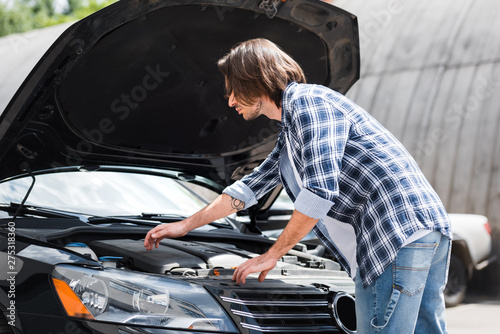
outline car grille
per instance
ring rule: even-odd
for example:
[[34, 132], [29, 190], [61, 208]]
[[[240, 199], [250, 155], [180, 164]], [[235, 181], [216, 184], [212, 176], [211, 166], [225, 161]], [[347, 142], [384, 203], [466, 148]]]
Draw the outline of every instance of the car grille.
[[333, 321], [329, 311], [327, 299], [327, 293], [319, 291], [314, 293], [310, 293], [286, 291], [260, 292], [234, 290], [219, 296], [224, 305], [232, 314], [243, 330], [249, 334], [260, 333], [343, 333]]

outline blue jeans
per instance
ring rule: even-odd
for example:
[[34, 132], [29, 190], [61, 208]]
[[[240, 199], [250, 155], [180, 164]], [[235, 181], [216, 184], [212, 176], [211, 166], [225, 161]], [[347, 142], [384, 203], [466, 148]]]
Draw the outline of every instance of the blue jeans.
[[384, 334], [393, 333], [397, 334], [414, 333], [428, 334], [447, 333], [445, 317], [445, 308], [443, 292], [447, 279], [451, 247], [450, 240], [439, 232], [432, 232], [402, 248], [399, 252], [395, 260], [384, 272], [381, 276], [365, 289], [358, 274], [355, 279], [356, 312], [357, 318], [357, 334], [377, 333]]

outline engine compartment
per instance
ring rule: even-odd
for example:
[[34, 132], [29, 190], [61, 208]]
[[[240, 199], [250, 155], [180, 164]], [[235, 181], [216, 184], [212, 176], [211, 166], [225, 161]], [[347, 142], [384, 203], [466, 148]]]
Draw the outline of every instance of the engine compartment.
[[[239, 246], [234, 243], [218, 241], [214, 242], [195, 240], [164, 239], [160, 242], [159, 247], [151, 251], [147, 251], [143, 245], [143, 240], [125, 239], [106, 239], [90, 241], [86, 244], [82, 243], [67, 243], [66, 248], [98, 261], [104, 266], [124, 268], [151, 273], [169, 275], [177, 275], [191, 278], [196, 277], [219, 276], [232, 275], [232, 271], [243, 262], [260, 254]], [[329, 275], [333, 272], [341, 273], [339, 265], [333, 261], [307, 252], [304, 245], [304, 251], [292, 250], [290, 254], [283, 256], [275, 271], [282, 273], [284, 268], [290, 273], [311, 275], [310, 270], [312, 270], [319, 276]]]
[[137, 269], [148, 272], [162, 274], [167, 274], [181, 268], [190, 269], [212, 269], [216, 268], [229, 269], [239, 265], [251, 257], [251, 252], [236, 248], [234, 245], [221, 243], [210, 244], [203, 242], [198, 242], [168, 239], [161, 241], [158, 248], [148, 252], [143, 245], [143, 240], [121, 239], [114, 240], [102, 240], [91, 242], [89, 247], [99, 254], [107, 254], [108, 256], [123, 257], [121, 263], [131, 269]]
[[[150, 287], [143, 288], [141, 283], [156, 284], [161, 281], [175, 285], [192, 284], [209, 293], [230, 316], [245, 329], [254, 329], [258, 332], [268, 332], [273, 328], [316, 328], [319, 332], [323, 330], [353, 333], [343, 327], [355, 328], [354, 313], [354, 286], [352, 281], [336, 262], [314, 244], [299, 244], [280, 260], [262, 283], [257, 280], [258, 274], [250, 274], [245, 284], [238, 284], [232, 280], [234, 269], [246, 260], [264, 253], [275, 241], [261, 235], [241, 233], [235, 230], [221, 229], [206, 231], [193, 231], [179, 239], [163, 239], [158, 247], [148, 252], [144, 246], [144, 237], [149, 228], [113, 223], [94, 226], [75, 220], [38, 220], [22, 218], [16, 221], [17, 238], [30, 244], [18, 254], [30, 262], [48, 263], [47, 269], [63, 268], [59, 278], [66, 279], [70, 287], [74, 284], [76, 291], [87, 291], [87, 284], [106, 277], [110, 278], [107, 287], [114, 292], [113, 302], [125, 309], [142, 305], [140, 296], [160, 296], [160, 302], [164, 302], [163, 295]], [[331, 310], [341, 310], [345, 316], [338, 316]], [[81, 280], [74, 275], [83, 275], [80, 286], [75, 284]], [[310, 315], [296, 319], [295, 315]], [[184, 290], [178, 295], [184, 297]]]
[[[235, 268], [247, 260], [266, 252], [275, 243], [273, 239], [255, 234], [247, 234], [227, 229], [216, 229], [209, 231], [193, 231], [179, 239], [165, 239], [160, 242], [159, 247], [147, 252], [144, 246], [144, 237], [150, 228], [137, 226], [126, 226], [121, 223], [113, 223], [97, 226], [88, 224], [76, 219], [47, 219], [42, 225], [39, 219], [23, 218], [17, 220], [16, 230], [19, 236], [22, 235], [55, 245], [67, 251], [78, 254], [85, 258], [94, 260], [104, 267], [109, 267], [163, 275], [174, 275], [179, 278], [200, 279], [231, 279]], [[333, 281], [337, 284], [348, 286], [352, 285], [352, 281], [336, 261], [330, 258], [323, 246], [299, 244], [282, 257], [267, 276], [277, 279], [290, 281], [295, 280], [305, 282], [314, 278], [314, 282], [321, 284], [327, 281]]]

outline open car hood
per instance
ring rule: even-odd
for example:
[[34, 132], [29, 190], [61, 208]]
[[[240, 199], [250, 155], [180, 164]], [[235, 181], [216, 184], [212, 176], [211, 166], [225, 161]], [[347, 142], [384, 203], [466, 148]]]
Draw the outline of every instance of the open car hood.
[[190, 1], [122, 0], [74, 24], [63, 33], [37, 64], [2, 114], [0, 120], [0, 181], [26, 173], [27, 169], [37, 173], [73, 166], [127, 166], [161, 168], [204, 177], [224, 186], [248, 173], [265, 158], [274, 146], [279, 129], [277, 123], [262, 117], [248, 123], [230, 107], [224, 97], [224, 81], [215, 63], [236, 43], [252, 38], [263, 37], [274, 41], [301, 64], [309, 82], [323, 84], [344, 94], [359, 77], [359, 48], [356, 16], [321, 1], [299, 0], [290, 1], [220, 0]]

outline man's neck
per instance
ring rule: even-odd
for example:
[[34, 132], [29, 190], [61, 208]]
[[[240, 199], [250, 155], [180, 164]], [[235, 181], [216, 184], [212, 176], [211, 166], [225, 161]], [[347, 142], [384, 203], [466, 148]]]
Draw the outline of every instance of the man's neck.
[[281, 121], [282, 115], [282, 109], [281, 107], [277, 107], [275, 103], [269, 98], [265, 97], [266, 98], [262, 98], [262, 100], [263, 106], [262, 104], [263, 112], [261, 112], [269, 118], [272, 119], [279, 121]]

